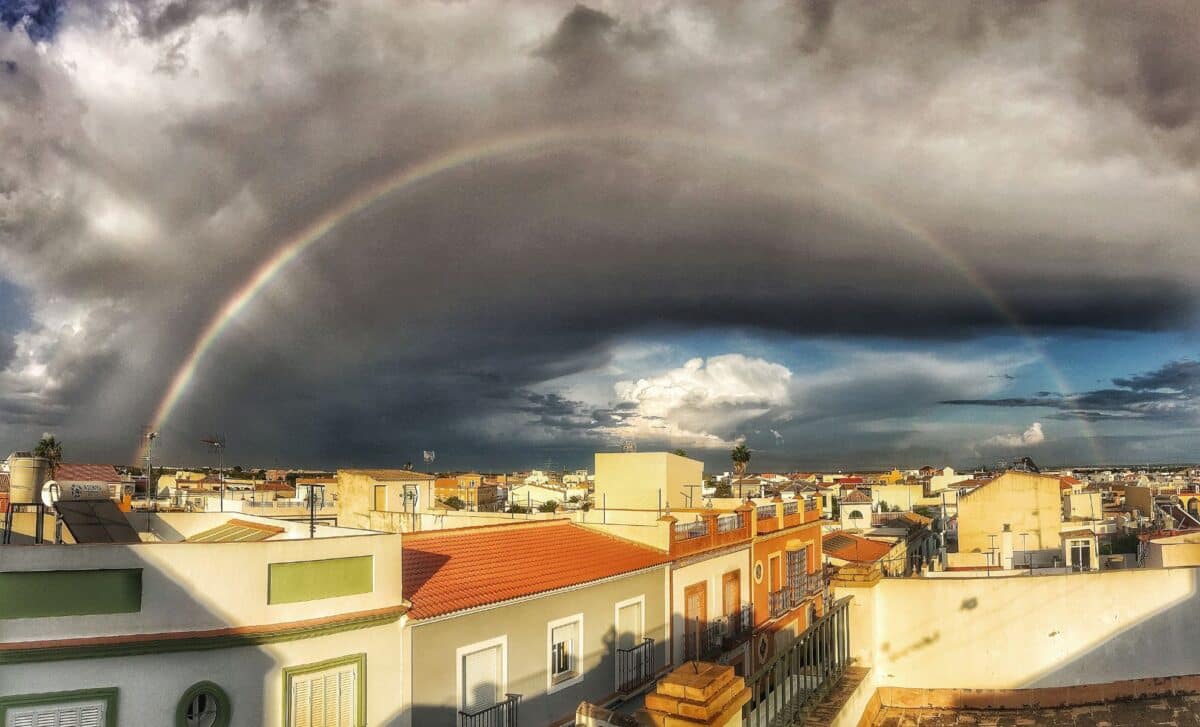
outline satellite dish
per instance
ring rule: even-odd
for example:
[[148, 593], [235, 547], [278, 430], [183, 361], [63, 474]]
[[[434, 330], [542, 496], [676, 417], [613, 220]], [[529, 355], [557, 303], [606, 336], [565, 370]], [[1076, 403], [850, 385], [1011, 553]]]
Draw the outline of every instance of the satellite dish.
[[41, 500], [45, 507], [49, 508], [53, 507], [60, 498], [60, 490], [57, 482], [53, 480], [49, 480], [43, 484], [41, 495]]

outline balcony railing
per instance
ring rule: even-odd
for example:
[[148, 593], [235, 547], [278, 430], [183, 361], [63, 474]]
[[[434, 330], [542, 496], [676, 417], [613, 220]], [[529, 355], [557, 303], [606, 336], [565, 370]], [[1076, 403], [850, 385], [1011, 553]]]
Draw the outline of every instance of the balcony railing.
[[799, 511], [799, 502], [795, 500], [788, 500], [783, 503], [783, 513], [785, 517], [788, 516], [797, 514]]
[[628, 694], [653, 680], [655, 672], [654, 653], [654, 640], [650, 638], [645, 638], [642, 643], [627, 649], [617, 649], [617, 668], [618, 692], [622, 694]]
[[802, 724], [809, 710], [831, 690], [850, 663], [848, 597], [831, 604], [827, 613], [816, 621], [785, 650], [770, 661], [758, 672], [746, 681], [752, 696], [742, 711], [742, 727], [766, 727], [770, 725]]
[[769, 504], [765, 505], [761, 505], [757, 506], [757, 519], [760, 520], [776, 517], [776, 506], [773, 504]]
[[687, 540], [706, 536], [708, 532], [707, 522], [703, 520], [699, 520], [689, 523], [676, 523], [674, 526], [674, 534], [675, 540]]
[[717, 520], [717, 527], [718, 533], [725, 533], [742, 528], [745, 524], [745, 520], [744, 513], [740, 512], [719, 516]]
[[506, 694], [505, 699], [492, 706], [476, 712], [458, 711], [458, 727], [518, 727], [518, 707], [522, 695], [516, 694]]
[[725, 619], [717, 619], [708, 623], [700, 633], [700, 650], [699, 659], [707, 661], [711, 661], [717, 659], [723, 651], [724, 639], [726, 628]]
[[819, 503], [816, 497], [811, 499], [805, 499], [804, 506], [805, 512], [815, 511], [819, 509]]
[[753, 630], [753, 609], [751, 604], [743, 604], [732, 613], [725, 617], [726, 623], [724, 637], [726, 649], [732, 648], [749, 637]]
[[793, 589], [786, 587], [770, 593], [768, 597], [769, 617], [773, 619], [781, 616], [789, 610], [793, 604]]

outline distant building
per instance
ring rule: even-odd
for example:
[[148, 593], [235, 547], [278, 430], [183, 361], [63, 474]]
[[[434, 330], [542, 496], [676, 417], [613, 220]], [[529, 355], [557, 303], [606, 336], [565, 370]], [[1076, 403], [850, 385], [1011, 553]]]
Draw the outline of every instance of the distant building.
[[596, 468], [594, 494], [595, 505], [617, 508], [656, 510], [668, 507], [672, 509], [694, 507], [702, 505], [703, 465], [700, 461], [665, 452], [636, 452], [632, 453], [599, 453], [595, 455]]

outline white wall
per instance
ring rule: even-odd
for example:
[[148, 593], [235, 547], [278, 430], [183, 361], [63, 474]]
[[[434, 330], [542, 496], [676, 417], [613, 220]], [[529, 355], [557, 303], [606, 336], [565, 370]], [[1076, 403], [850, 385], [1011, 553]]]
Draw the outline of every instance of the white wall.
[[854, 616], [873, 616], [874, 629], [860, 623], [853, 628], [859, 639], [854, 651], [863, 650], [868, 633], [874, 633], [874, 645], [864, 657], [876, 666], [880, 686], [919, 688], [992, 689], [1066, 686], [1131, 679], [1200, 673], [1200, 622], [1194, 617], [1200, 607], [1200, 570], [1193, 568], [1120, 570], [1092, 573], [1011, 578], [886, 579], [869, 589], [839, 589], [839, 595], [855, 594]]
[[[142, 568], [142, 606], [141, 613], [0, 620], [0, 642], [23, 641], [225, 628], [231, 626], [269, 624], [318, 618], [329, 615], [396, 606], [402, 602], [400, 535], [368, 534], [359, 536], [239, 543], [164, 543], [72, 545], [5, 548], [3, 555], [3, 570], [20, 571], [34, 570]], [[374, 590], [370, 593], [288, 604], [268, 604], [268, 563], [326, 559], [370, 554], [374, 557]]]
[[234, 725], [281, 725], [283, 697], [282, 669], [366, 652], [367, 725], [392, 725], [402, 708], [400, 688], [403, 667], [399, 621], [388, 625], [320, 637], [256, 647], [170, 653], [129, 657], [57, 661], [0, 667], [0, 694], [28, 694], [80, 689], [118, 687], [119, 725], [173, 725], [176, 707], [185, 690], [199, 681], [213, 681], [230, 696]]
[[748, 604], [751, 598], [752, 576], [750, 568], [750, 548], [746, 547], [737, 551], [699, 561], [673, 570], [671, 574], [672, 603], [673, 607], [671, 633], [679, 637], [672, 640], [672, 657], [674, 665], [683, 663], [685, 603], [684, 594], [686, 588], [702, 581], [707, 582], [707, 614], [710, 622], [724, 615], [722, 576], [729, 571], [740, 570], [740, 599], [742, 604]]

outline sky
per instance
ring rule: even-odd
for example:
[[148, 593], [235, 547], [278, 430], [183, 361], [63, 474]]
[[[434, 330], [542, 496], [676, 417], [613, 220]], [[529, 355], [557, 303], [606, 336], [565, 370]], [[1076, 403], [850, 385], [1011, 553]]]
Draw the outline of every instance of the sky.
[[224, 435], [227, 462], [253, 466], [397, 466], [433, 449], [438, 469], [578, 468], [630, 441], [642, 451], [681, 448], [721, 472], [735, 443], [752, 448], [751, 470], [991, 465], [1028, 455], [1043, 465], [1197, 461], [1200, 223], [1200, 7], [1190, 1], [885, 3], [824, 0], [725, 2], [321, 2], [317, 0], [0, 0], [0, 447], [28, 449], [46, 432], [62, 439], [67, 460], [134, 464], [147, 426], [158, 431], [157, 462], [209, 463], [201, 437]]

